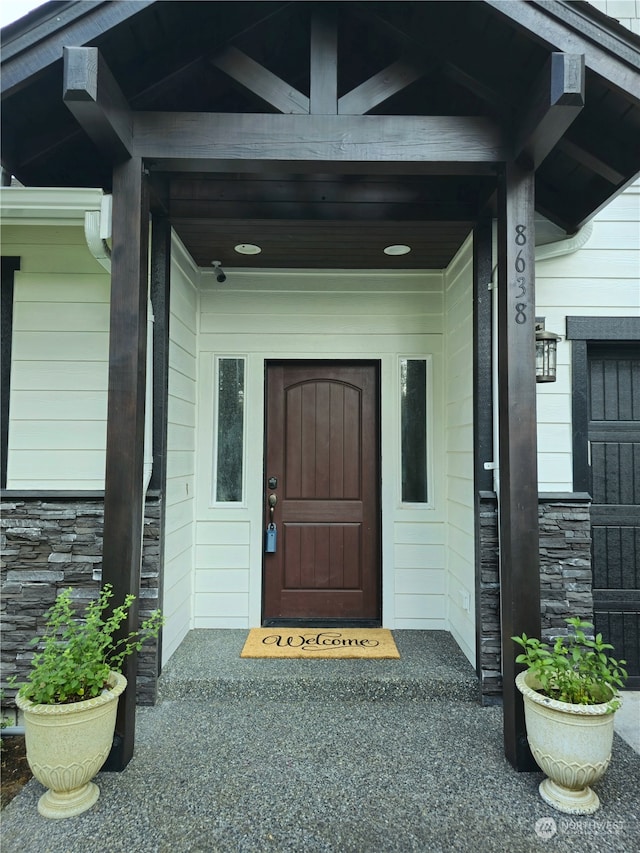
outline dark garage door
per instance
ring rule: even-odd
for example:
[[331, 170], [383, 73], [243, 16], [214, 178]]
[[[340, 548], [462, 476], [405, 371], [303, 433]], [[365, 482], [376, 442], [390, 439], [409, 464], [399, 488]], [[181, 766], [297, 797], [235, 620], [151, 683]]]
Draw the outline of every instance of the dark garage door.
[[628, 688], [640, 689], [640, 344], [588, 344], [589, 393], [589, 436], [591, 461], [593, 590], [596, 629], [615, 647], [614, 657], [627, 659], [630, 678]]

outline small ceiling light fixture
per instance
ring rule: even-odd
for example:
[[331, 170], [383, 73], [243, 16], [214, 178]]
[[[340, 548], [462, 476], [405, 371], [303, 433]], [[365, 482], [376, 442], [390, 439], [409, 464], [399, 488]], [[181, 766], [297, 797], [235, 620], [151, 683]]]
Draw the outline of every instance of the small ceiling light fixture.
[[545, 330], [544, 326], [544, 322], [536, 322], [535, 331], [535, 346], [536, 356], [535, 360], [536, 368], [536, 382], [541, 383], [552, 382], [556, 382], [557, 346], [557, 342], [561, 339], [560, 336]]
[[411, 247], [407, 245], [401, 244], [393, 244], [395, 245], [390, 245], [384, 248], [384, 253], [389, 256], [401, 256], [407, 254], [411, 251]]
[[245, 255], [255, 255], [260, 254], [262, 250], [261, 247], [254, 244], [246, 243], [242, 243], [235, 246], [234, 249], [237, 253]]
[[214, 268], [214, 272], [216, 275], [216, 280], [220, 283], [226, 282], [226, 275], [222, 268], [222, 262], [218, 260], [211, 261], [211, 263]]

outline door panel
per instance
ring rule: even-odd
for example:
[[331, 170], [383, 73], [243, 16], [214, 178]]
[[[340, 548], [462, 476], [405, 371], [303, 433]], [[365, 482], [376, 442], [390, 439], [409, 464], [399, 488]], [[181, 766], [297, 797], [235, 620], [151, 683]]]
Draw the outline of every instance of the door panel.
[[380, 618], [378, 382], [378, 370], [375, 364], [306, 363], [270, 364], [267, 369], [267, 446], [265, 483], [276, 477], [278, 488], [265, 490], [265, 508], [270, 494], [278, 496], [273, 518], [278, 530], [276, 553], [265, 554], [263, 621], [267, 624], [285, 620], [367, 621], [377, 623]]
[[591, 454], [591, 490], [593, 501], [591, 513], [594, 614], [596, 628], [615, 648], [614, 657], [627, 659], [630, 678], [628, 686], [636, 689], [640, 688], [640, 348], [636, 345], [594, 345], [588, 346], [589, 392], [589, 438]]

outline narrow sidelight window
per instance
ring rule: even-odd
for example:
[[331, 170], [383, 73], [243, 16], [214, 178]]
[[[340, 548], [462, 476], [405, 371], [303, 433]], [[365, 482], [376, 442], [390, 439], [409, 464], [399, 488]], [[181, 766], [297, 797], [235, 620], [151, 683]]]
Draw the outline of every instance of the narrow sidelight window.
[[418, 359], [400, 358], [400, 403], [401, 425], [401, 499], [403, 503], [426, 503], [428, 499], [427, 486], [427, 359]]
[[245, 378], [245, 358], [222, 357], [217, 360], [216, 430], [215, 481], [215, 501], [223, 503], [239, 503], [243, 501], [244, 414]]

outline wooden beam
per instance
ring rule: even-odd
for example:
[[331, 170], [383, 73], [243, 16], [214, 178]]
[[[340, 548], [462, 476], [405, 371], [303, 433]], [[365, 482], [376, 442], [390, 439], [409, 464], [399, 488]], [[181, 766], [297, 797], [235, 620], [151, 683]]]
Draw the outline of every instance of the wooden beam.
[[585, 77], [584, 56], [554, 52], [549, 57], [528, 98], [528, 107], [520, 121], [515, 135], [514, 158], [536, 169], [551, 151], [583, 108], [585, 91]]
[[[148, 280], [148, 239], [149, 221], [147, 192], [140, 158], [133, 158], [113, 169], [113, 218], [109, 366], [102, 581], [113, 585], [115, 603], [120, 604], [129, 592], [137, 596], [124, 627], [123, 634], [137, 628], [143, 517], [143, 478]], [[137, 658], [135, 654], [125, 660], [124, 672], [129, 685], [119, 702], [114, 743], [106, 769], [122, 771], [132, 757], [134, 744]]]
[[312, 12], [311, 21], [310, 68], [310, 112], [315, 115], [334, 115], [338, 112], [337, 79], [338, 62], [337, 49], [337, 21], [335, 9], [329, 8], [334, 4], [323, 4], [323, 8], [317, 8]]
[[128, 104], [118, 85], [97, 48], [91, 47], [65, 47], [63, 51], [63, 100], [79, 123], [101, 153], [113, 164], [121, 162], [131, 156], [132, 138], [132, 119]]
[[442, 70], [446, 77], [483, 101], [499, 114], [506, 114], [511, 106], [506, 100], [504, 94], [479, 80], [477, 76], [462, 69], [448, 58], [444, 49], [438, 53], [442, 59]]
[[492, 221], [490, 216], [484, 215], [473, 230], [474, 344], [474, 412], [475, 472], [476, 492], [493, 490], [493, 471], [485, 467], [485, 463], [498, 462], [494, 459], [493, 436], [493, 376], [492, 372], [493, 356], [493, 326], [491, 281], [492, 277]]
[[522, 697], [515, 687], [516, 649], [511, 637], [524, 631], [531, 636], [540, 636], [540, 601], [535, 362], [535, 293], [534, 172], [514, 164], [507, 164], [499, 182], [498, 249], [498, 354], [499, 388], [499, 509], [501, 616], [504, 735], [505, 755], [517, 770], [537, 770], [527, 744]]
[[502, 131], [490, 118], [465, 116], [305, 116], [258, 114], [134, 112], [134, 155], [146, 158], [154, 169], [224, 171], [227, 165], [237, 171], [243, 165], [249, 170], [264, 162], [283, 165], [290, 171], [327, 171], [328, 164], [336, 163], [343, 172], [347, 163], [366, 164], [368, 172], [375, 171], [375, 166], [388, 173], [393, 163], [406, 171], [419, 171], [417, 164], [441, 164], [443, 173], [474, 173], [473, 164], [493, 168], [493, 164], [506, 161], [509, 151]]
[[585, 56], [586, 67], [609, 82], [626, 96], [640, 103], [640, 50], [618, 35], [608, 32], [577, 9], [566, 3], [559, 4], [540, 0], [536, 2], [514, 2], [510, 0], [485, 0], [486, 4], [502, 17], [547, 49]]
[[492, 216], [485, 214], [478, 222], [473, 231], [473, 419], [474, 445], [474, 495], [475, 589], [476, 655], [476, 674], [482, 682], [482, 633], [483, 629], [482, 606], [484, 594], [482, 572], [481, 523], [480, 491], [493, 491], [493, 470], [484, 467], [488, 463], [495, 463], [493, 443], [493, 306], [490, 286], [493, 265], [492, 246]]
[[558, 148], [569, 156], [613, 185], [617, 186], [626, 180], [626, 176], [608, 163], [604, 162], [600, 157], [569, 139], [565, 138], [558, 143]]
[[273, 107], [281, 113], [296, 114], [309, 114], [309, 98], [234, 46], [229, 46], [227, 49], [211, 58], [211, 63], [262, 100]]
[[10, 402], [12, 346], [14, 307], [14, 282], [15, 272], [19, 270], [21, 265], [21, 259], [17, 256], [2, 256], [0, 264], [1, 269], [0, 286], [0, 434], [0, 488], [7, 488], [8, 436], [10, 412]]
[[154, 317], [153, 332], [154, 341], [153, 350], [153, 469], [149, 488], [159, 490], [164, 496], [166, 485], [169, 352], [170, 293], [171, 242], [171, 226], [166, 216], [154, 214], [152, 220], [151, 259], [151, 297]]
[[456, 204], [454, 200], [430, 203], [395, 203], [383, 201], [334, 203], [301, 198], [298, 202], [286, 200], [273, 200], [238, 202], [205, 202], [200, 200], [177, 202], [173, 201], [171, 205], [171, 220], [173, 224], [205, 224], [211, 220], [291, 220], [302, 219], [315, 222], [340, 221], [374, 222], [387, 221], [393, 222], [402, 221], [472, 221], [477, 213], [477, 206], [467, 203]]
[[[148, 489], [159, 491], [159, 539], [162, 544], [165, 540], [167, 495], [166, 491], [168, 452], [167, 442], [168, 434], [169, 343], [171, 260], [171, 226], [165, 215], [154, 213], [152, 217], [150, 287], [154, 320], [153, 330], [153, 466]], [[164, 548], [160, 547], [159, 557], [158, 600], [162, 603], [164, 594]], [[157, 658], [159, 664], [162, 660], [162, 649], [163, 635], [161, 630], [157, 640]]]
[[97, 3], [93, 0], [81, 0], [67, 8], [60, 9], [22, 36], [3, 44], [2, 51], [2, 74], [0, 83], [3, 99], [14, 94], [33, 80], [34, 76], [45, 71], [58, 61], [66, 45], [79, 45], [86, 44], [99, 37], [112, 28], [136, 15], [153, 4], [155, 0], [128, 0], [122, 3]]
[[424, 75], [425, 71], [424, 67], [412, 60], [400, 59], [376, 74], [340, 98], [338, 102], [338, 113], [342, 115], [364, 115]]
[[[243, 4], [235, 4], [233, 9], [226, 8], [224, 12], [224, 28], [216, 30], [209, 42], [209, 50], [204, 56], [201, 52], [199, 35], [191, 32], [188, 39], [181, 38], [179, 44], [171, 45], [171, 61], [168, 65], [167, 72], [160, 80], [156, 80], [152, 69], [156, 67], [157, 58], [153, 55], [136, 70], [140, 79], [147, 81], [143, 89], [138, 90], [130, 99], [131, 108], [135, 109], [141, 104], [147, 109], [156, 101], [162, 101], [167, 92], [175, 91], [176, 86], [188, 85], [189, 76], [199, 73], [199, 66], [207, 65], [215, 55], [227, 45], [237, 40], [242, 40], [269, 22], [272, 27], [277, 16], [281, 16], [281, 25], [286, 27], [286, 16], [291, 13], [291, 2], [284, 2], [279, 6], [269, 3], [264, 5], [266, 12], [255, 17], [248, 16]], [[254, 12], [262, 11], [262, 6], [254, 5]]]
[[361, 4], [354, 9], [355, 14], [365, 22], [374, 27], [385, 39], [392, 38], [401, 49], [409, 54], [422, 57], [425, 74], [439, 66], [446, 77], [484, 101], [500, 114], [507, 114], [510, 104], [506, 103], [503, 94], [480, 81], [477, 76], [463, 69], [452, 61], [450, 51], [445, 47], [448, 41], [446, 28], [442, 28], [440, 19], [436, 23], [438, 30], [434, 32], [434, 22], [430, 20], [423, 25], [428, 28], [430, 37], [428, 48], [428, 67], [425, 60], [425, 44], [423, 36], [406, 32], [380, 13], [372, 11], [373, 4]]

